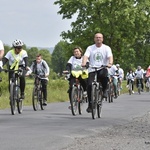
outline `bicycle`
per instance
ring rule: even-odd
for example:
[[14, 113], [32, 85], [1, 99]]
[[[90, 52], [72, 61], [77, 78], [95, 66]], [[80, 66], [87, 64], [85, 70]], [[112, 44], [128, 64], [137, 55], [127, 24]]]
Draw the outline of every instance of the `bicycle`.
[[16, 105], [17, 107], [18, 113], [21, 114], [23, 110], [23, 99], [20, 98], [21, 94], [20, 93], [20, 84], [19, 77], [22, 75], [23, 71], [22, 69], [14, 70], [2, 69], [2, 71], [9, 72], [13, 72], [12, 78], [10, 78], [10, 100], [11, 114], [14, 115], [16, 114]]
[[43, 106], [44, 101], [43, 97], [42, 86], [41, 79], [39, 75], [34, 74], [33, 77], [34, 75], [34, 85], [32, 93], [32, 103], [34, 111], [37, 111], [39, 108], [40, 106], [41, 110], [43, 110], [47, 107], [44, 105]]
[[101, 67], [93, 67], [91, 68], [95, 69], [95, 74], [94, 81], [92, 83], [91, 98], [91, 104], [92, 108], [91, 106], [92, 112], [91, 111], [92, 117], [92, 119], [95, 119], [96, 117], [96, 112], [97, 110], [97, 114], [98, 118], [101, 118], [102, 108], [103, 97], [102, 96], [103, 94], [101, 82], [98, 82], [97, 79], [97, 70], [100, 69], [106, 68], [108, 66], [103, 66]]
[[[72, 87], [70, 100], [72, 115], [76, 116], [75, 115], [77, 114], [77, 109], [78, 111], [78, 112], [81, 116], [82, 112], [82, 108], [83, 104], [87, 102], [87, 97], [84, 97], [83, 94], [84, 91], [82, 85], [80, 84], [79, 77], [83, 77], [82, 76], [85, 72], [87, 70], [83, 69], [84, 70], [79, 69], [81, 70], [72, 70], [71, 73], [74, 78], [75, 76], [75, 81]], [[64, 71], [63, 74], [67, 75], [70, 74], [68, 71]]]

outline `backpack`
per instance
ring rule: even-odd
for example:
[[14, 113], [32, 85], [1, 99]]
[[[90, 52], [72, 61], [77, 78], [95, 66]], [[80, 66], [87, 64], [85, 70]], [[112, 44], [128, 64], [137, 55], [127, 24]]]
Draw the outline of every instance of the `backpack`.
[[[33, 73], [37, 74], [37, 64], [35, 59], [32, 63], [33, 65]], [[42, 65], [45, 70], [46, 68], [45, 63], [42, 61]]]

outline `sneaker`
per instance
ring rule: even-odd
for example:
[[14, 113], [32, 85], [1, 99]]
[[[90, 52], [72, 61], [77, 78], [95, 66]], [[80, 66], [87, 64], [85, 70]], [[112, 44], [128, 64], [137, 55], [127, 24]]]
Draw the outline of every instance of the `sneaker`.
[[21, 93], [20, 99], [24, 99], [25, 98], [24, 93]]
[[67, 108], [71, 110], [71, 106], [67, 106], [69, 107]]
[[84, 91], [83, 93], [83, 97], [87, 97], [87, 91]]
[[43, 106], [47, 106], [47, 101], [45, 100], [44, 99]]
[[90, 113], [92, 112], [91, 106], [90, 104], [86, 110], [89, 114]]
[[114, 98], [116, 99], [117, 98], [117, 94], [115, 94]]
[[129, 85], [127, 85], [126, 88], [129, 88]]
[[107, 98], [107, 91], [106, 89], [103, 93], [103, 98]]
[[134, 94], [134, 91], [132, 91], [132, 94]]

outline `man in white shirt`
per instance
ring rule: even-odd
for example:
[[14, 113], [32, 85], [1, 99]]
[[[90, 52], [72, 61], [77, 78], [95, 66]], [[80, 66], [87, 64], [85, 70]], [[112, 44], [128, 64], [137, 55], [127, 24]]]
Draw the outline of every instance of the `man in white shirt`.
[[[138, 79], [140, 79], [142, 91], [144, 90], [143, 79], [144, 79], [144, 75], [145, 71], [140, 67], [142, 66], [138, 66], [136, 71], [135, 72], [135, 78]], [[138, 82], [138, 81], [139, 80], [136, 80], [136, 84], [137, 88], [139, 83]]]
[[[121, 67], [120, 69], [120, 65], [118, 64], [116, 64], [117, 69], [118, 67], [118, 72], [119, 76], [118, 77], [118, 82], [120, 83], [120, 87], [122, 90], [122, 82], [124, 78], [124, 71]], [[119, 88], [119, 90], [120, 90], [120, 89]]]
[[[94, 80], [95, 74], [95, 70], [91, 68], [94, 67], [99, 67], [99, 69], [102, 65], [106, 66], [106, 65], [111, 67], [113, 63], [113, 57], [112, 52], [110, 47], [104, 44], [103, 43], [103, 34], [99, 33], [96, 33], [94, 37], [95, 44], [92, 45], [87, 47], [87, 48], [82, 61], [82, 66], [85, 66], [87, 61], [89, 60], [89, 72], [88, 85], [88, 89], [87, 89], [89, 105], [88, 104], [87, 112], [91, 112], [91, 93], [92, 83]], [[106, 98], [107, 96], [107, 92], [108, 76], [108, 72], [107, 68], [102, 68], [104, 69], [100, 69], [96, 72], [98, 73], [98, 78], [100, 81], [102, 85], [103, 91], [103, 98]]]

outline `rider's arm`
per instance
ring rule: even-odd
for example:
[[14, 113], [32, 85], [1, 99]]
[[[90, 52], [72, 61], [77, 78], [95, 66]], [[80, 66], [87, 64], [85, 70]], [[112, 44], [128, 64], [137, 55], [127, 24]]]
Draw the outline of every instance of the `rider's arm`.
[[66, 70], [70, 72], [72, 67], [72, 64], [71, 63], [67, 63], [66, 68]]
[[24, 57], [23, 59], [25, 63], [25, 69], [28, 65], [28, 57]]
[[2, 62], [3, 62], [3, 66], [7, 63], [8, 59], [5, 57], [3, 57]]
[[84, 55], [82, 61], [82, 66], [86, 66], [87, 60], [88, 60], [88, 56]]
[[108, 58], [108, 62], [107, 66], [110, 67], [113, 65], [113, 55], [109, 57]]

